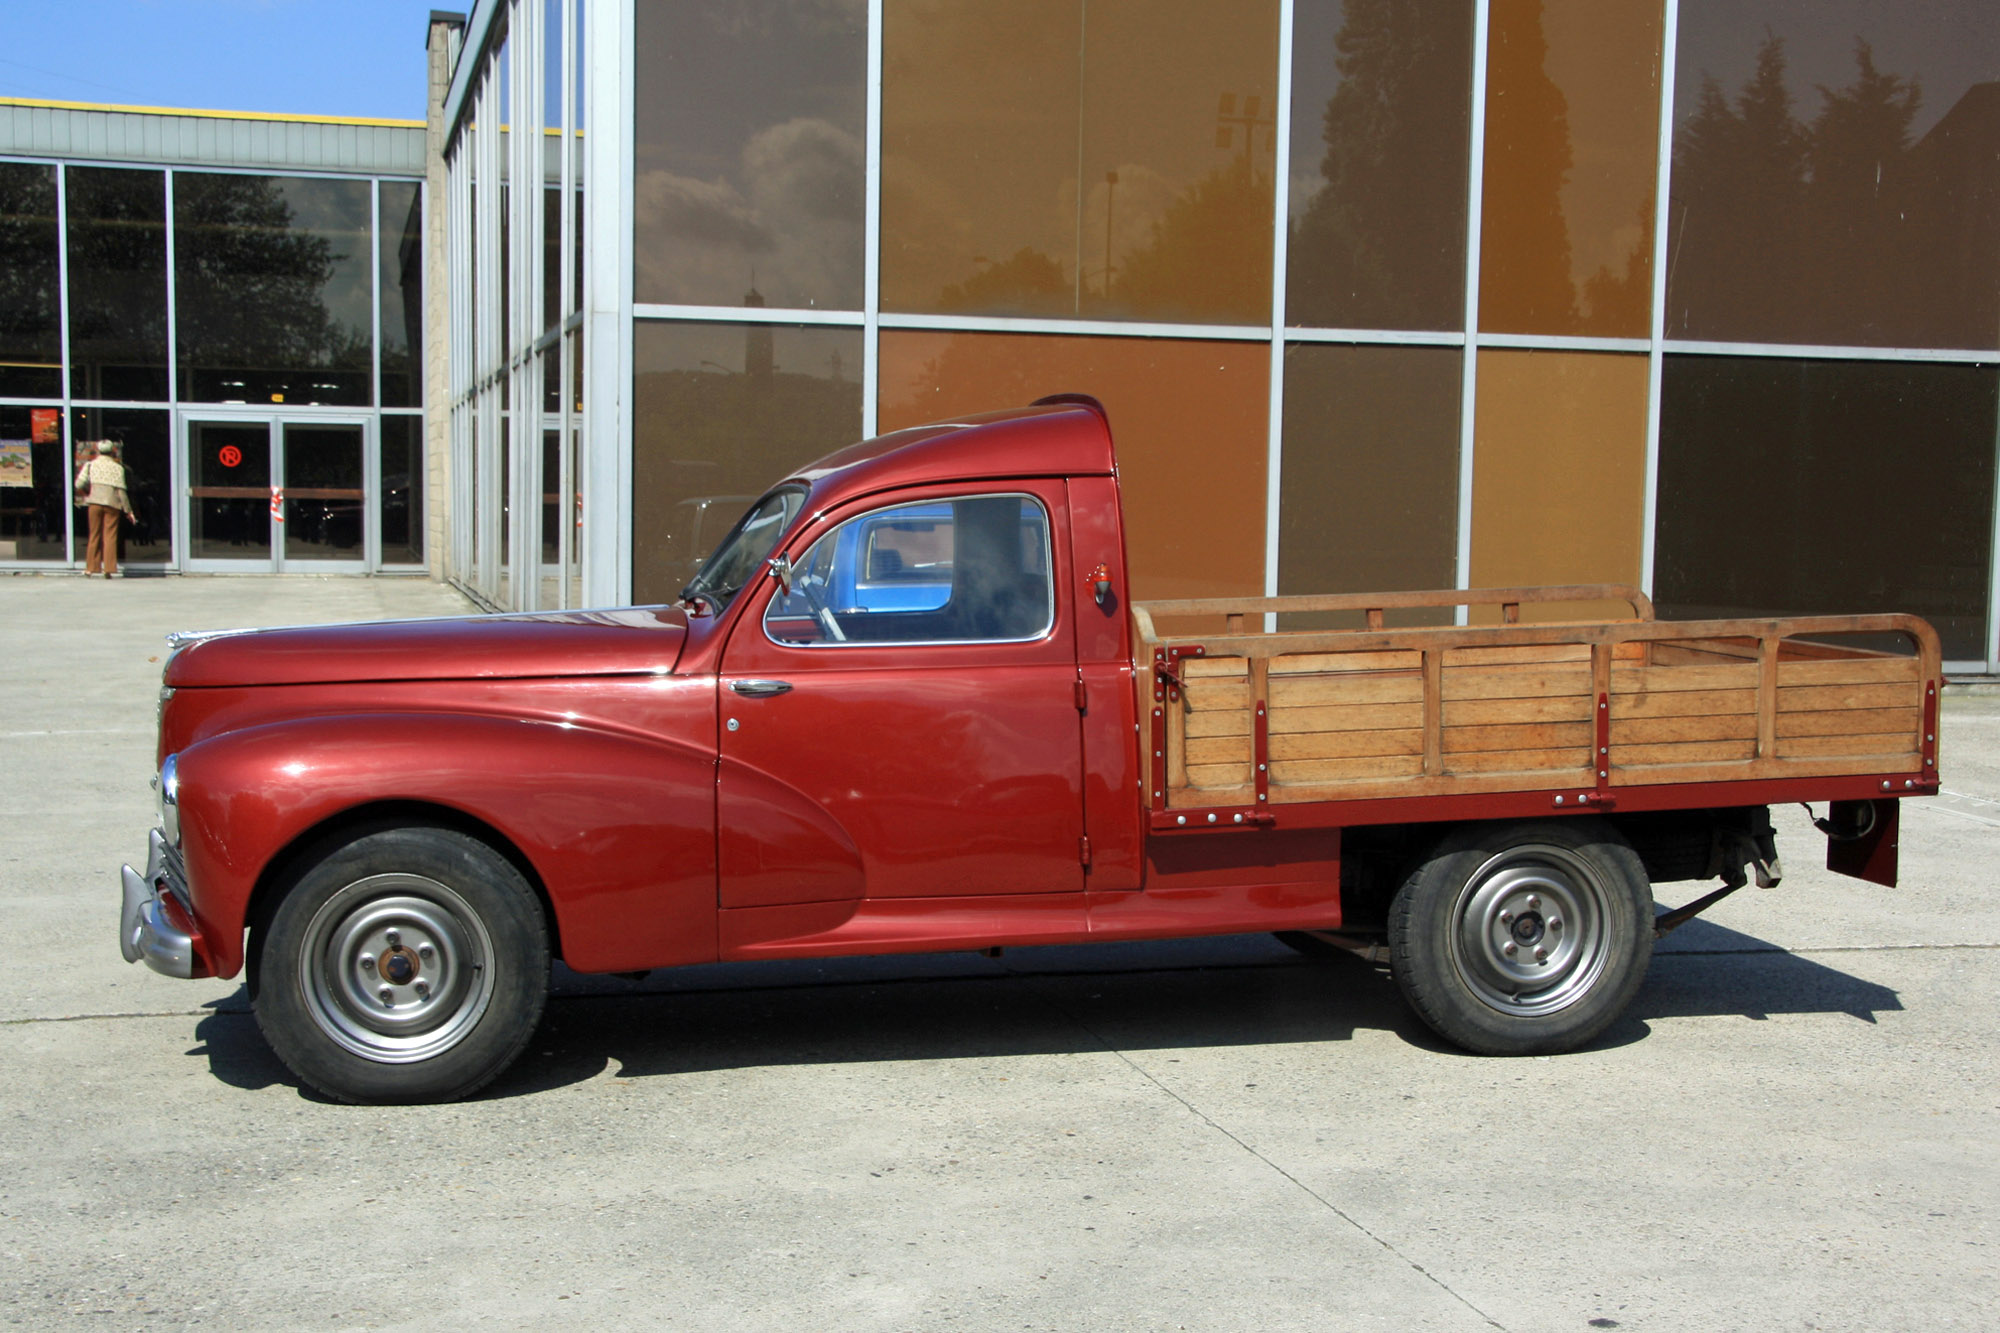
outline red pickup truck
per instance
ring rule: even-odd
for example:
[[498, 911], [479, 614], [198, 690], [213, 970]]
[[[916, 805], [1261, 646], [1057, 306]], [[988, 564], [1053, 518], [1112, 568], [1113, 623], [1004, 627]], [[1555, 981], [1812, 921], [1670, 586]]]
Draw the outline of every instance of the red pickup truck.
[[[1590, 587], [1131, 604], [1112, 432], [1093, 400], [1064, 397], [863, 441], [799, 471], [752, 504], [673, 606], [179, 636], [163, 676], [157, 782], [161, 817], [144, 871], [124, 868], [123, 953], [175, 977], [246, 975], [257, 1020], [274, 1049], [306, 1084], [351, 1101], [440, 1100], [469, 1094], [513, 1062], [539, 1021], [552, 958], [580, 972], [626, 973], [707, 961], [948, 950], [1271, 931], [1309, 953], [1343, 946], [1386, 960], [1412, 1007], [1447, 1039], [1486, 1054], [1567, 1051], [1601, 1033], [1640, 987], [1654, 938], [1753, 876], [1777, 879], [1768, 803], [1824, 801], [1832, 867], [1893, 884], [1899, 797], [1937, 790], [1938, 639], [1925, 622], [1900, 615], [1660, 623], [1637, 589]], [[1676, 912], [1656, 913], [1652, 882], [1708, 879], [1720, 887]], [[1542, 619], [1555, 603], [1628, 605], [1617, 618]]]

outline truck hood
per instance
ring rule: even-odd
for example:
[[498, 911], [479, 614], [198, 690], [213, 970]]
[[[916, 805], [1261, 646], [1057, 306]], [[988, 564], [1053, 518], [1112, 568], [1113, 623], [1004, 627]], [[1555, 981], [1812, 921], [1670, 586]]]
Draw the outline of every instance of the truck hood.
[[165, 685], [184, 688], [459, 679], [504, 679], [670, 673], [679, 657], [686, 635], [686, 617], [675, 607], [650, 607], [615, 610], [527, 613], [426, 620], [296, 627], [169, 636], [178, 647], [164, 671]]

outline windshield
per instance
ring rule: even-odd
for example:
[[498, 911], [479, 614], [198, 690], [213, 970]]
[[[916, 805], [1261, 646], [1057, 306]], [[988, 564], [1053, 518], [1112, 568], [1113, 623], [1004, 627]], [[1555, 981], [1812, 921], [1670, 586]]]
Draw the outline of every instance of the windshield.
[[805, 503], [805, 489], [793, 487], [775, 491], [760, 500], [742, 517], [713, 554], [704, 561], [699, 572], [681, 592], [681, 600], [703, 599], [720, 612], [759, 571]]

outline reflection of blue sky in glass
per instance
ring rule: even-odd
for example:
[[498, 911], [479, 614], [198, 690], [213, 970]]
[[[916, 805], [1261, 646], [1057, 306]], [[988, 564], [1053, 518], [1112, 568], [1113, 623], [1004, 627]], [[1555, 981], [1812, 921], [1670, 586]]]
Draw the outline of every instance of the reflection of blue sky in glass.
[[1919, 139], [1975, 84], [2000, 79], [2000, 4], [1981, 0], [1681, 0], [1675, 92], [1676, 121], [1683, 124], [1696, 107], [1704, 74], [1714, 77], [1731, 98], [1752, 76], [1758, 49], [1768, 33], [1783, 40], [1794, 117], [1806, 122], [1817, 114], [1823, 101], [1817, 87], [1842, 88], [1854, 82], [1856, 38], [1869, 42], [1878, 70], [1921, 82], [1923, 98], [1910, 130]]

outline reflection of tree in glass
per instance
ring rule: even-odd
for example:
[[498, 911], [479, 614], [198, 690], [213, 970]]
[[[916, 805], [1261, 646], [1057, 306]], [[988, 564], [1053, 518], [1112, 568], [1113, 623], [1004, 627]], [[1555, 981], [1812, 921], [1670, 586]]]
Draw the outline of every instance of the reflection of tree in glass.
[[298, 228], [281, 181], [257, 176], [183, 174], [176, 182], [176, 276], [183, 355], [198, 365], [210, 367], [365, 368], [369, 360], [368, 332], [347, 327], [329, 313], [324, 300], [326, 286], [348, 254], [337, 252], [328, 237]]
[[[1288, 266], [1288, 317], [1292, 322], [1340, 327], [1449, 328], [1461, 322], [1471, 28], [1470, 6], [1426, 0], [1348, 0], [1332, 58], [1342, 80], [1325, 108], [1322, 133], [1327, 147], [1320, 169], [1326, 183], [1291, 229]], [[1300, 52], [1299, 60], [1326, 59], [1322, 53]]]
[[1521, 332], [1564, 332], [1574, 324], [1576, 316], [1567, 225], [1561, 194], [1573, 162], [1565, 96], [1546, 72], [1548, 50], [1542, 23], [1542, 0], [1494, 0], [1483, 174], [1488, 183], [1482, 214], [1480, 319], [1482, 327]]
[[1152, 223], [1148, 244], [1119, 260], [1112, 285], [1112, 307], [1164, 318], [1217, 319], [1253, 322], [1266, 318], [1271, 277], [1270, 221], [1274, 195], [1270, 173], [1257, 171], [1250, 156], [1244, 153], [1182, 191]]
[[1006, 260], [984, 266], [964, 281], [946, 286], [938, 298], [938, 309], [945, 311], [973, 311], [1000, 315], [1045, 313], [1071, 295], [1071, 284], [1059, 263], [1041, 252], [1025, 245]]
[[[55, 362], [59, 354], [57, 274], [56, 192], [53, 168], [29, 164], [0, 163], [0, 361]], [[54, 392], [53, 371], [49, 372], [50, 385], [36, 385], [43, 393]], [[19, 393], [34, 391], [25, 385], [0, 392]], [[0, 384], [10, 379], [6, 367], [0, 367]]]
[[1705, 75], [1696, 108], [1676, 132], [1670, 221], [1668, 333], [1725, 340], [1920, 346], [1994, 346], [2000, 293], [1991, 238], [2000, 222], [2000, 84], [1975, 84], [1921, 141], [1911, 142], [1911, 127], [1922, 105], [1919, 82], [1877, 69], [1869, 43], [1855, 39], [1855, 79], [1843, 88], [1818, 87], [1823, 106], [1807, 125], [1794, 118], [1783, 39], [1773, 34], [1760, 47], [1754, 73], [1731, 102], [1714, 79]]

